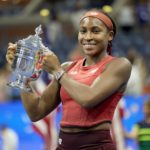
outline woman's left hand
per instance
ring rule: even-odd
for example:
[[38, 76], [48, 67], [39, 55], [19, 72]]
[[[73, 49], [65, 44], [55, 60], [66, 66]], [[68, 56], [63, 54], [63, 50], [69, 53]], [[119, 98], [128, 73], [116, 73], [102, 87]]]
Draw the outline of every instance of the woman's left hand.
[[61, 70], [62, 70], [61, 65], [61, 64], [58, 58], [51, 50], [47, 49], [46, 49], [44, 53], [44, 56], [42, 60], [41, 65], [42, 69], [48, 72], [49, 73], [53, 74], [53, 73], [58, 71]]

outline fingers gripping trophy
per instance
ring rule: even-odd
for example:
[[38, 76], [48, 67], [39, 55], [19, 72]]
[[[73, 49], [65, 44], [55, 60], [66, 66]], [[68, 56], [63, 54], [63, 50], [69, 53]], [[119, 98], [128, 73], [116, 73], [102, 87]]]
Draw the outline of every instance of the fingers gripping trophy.
[[25, 83], [28, 78], [33, 78], [31, 79], [36, 80], [39, 76], [42, 70], [41, 69], [37, 64], [36, 59], [36, 52], [40, 50], [41, 55], [44, 55], [44, 51], [46, 50], [46, 47], [43, 45], [41, 37], [39, 36], [42, 32], [42, 29], [40, 24], [35, 30], [35, 35], [31, 35], [24, 39], [17, 41], [16, 45], [15, 57], [12, 66], [13, 71], [16, 77], [16, 80], [8, 83], [9, 86], [14, 88], [18, 88], [23, 90], [30, 91], [31, 89], [31, 88], [26, 86]]

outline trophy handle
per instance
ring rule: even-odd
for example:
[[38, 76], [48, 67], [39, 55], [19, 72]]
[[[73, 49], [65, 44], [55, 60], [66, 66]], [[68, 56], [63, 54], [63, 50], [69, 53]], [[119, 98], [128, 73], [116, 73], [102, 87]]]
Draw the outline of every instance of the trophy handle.
[[39, 62], [36, 62], [34, 70], [32, 76], [30, 78], [33, 80], [37, 80], [41, 74], [42, 72], [42, 70], [41, 63], [44, 57], [44, 53], [45, 53], [47, 49], [48, 48], [42, 45], [40, 49], [41, 49], [41, 55], [38, 61]]
[[43, 58], [43, 56], [41, 56], [41, 57], [38, 61], [37, 63], [36, 61], [35, 67], [33, 73], [30, 78], [33, 80], [37, 80], [41, 74], [42, 73], [41, 62]]

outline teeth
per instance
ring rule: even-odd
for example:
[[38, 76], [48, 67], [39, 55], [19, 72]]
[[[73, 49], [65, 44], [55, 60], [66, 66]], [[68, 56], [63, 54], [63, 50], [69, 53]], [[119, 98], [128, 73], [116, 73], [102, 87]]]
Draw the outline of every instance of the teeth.
[[96, 45], [94, 44], [82, 44], [85, 45]]
[[88, 48], [92, 48], [96, 45], [93, 45], [85, 44], [84, 47], [90, 49]]

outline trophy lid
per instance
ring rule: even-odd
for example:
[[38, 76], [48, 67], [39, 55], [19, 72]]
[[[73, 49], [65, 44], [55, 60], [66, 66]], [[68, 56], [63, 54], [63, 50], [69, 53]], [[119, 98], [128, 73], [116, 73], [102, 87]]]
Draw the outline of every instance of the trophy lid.
[[35, 29], [35, 34], [33, 35], [29, 35], [28, 37], [18, 41], [20, 43], [27, 46], [27, 45], [30, 46], [37, 47], [41, 47], [42, 43], [42, 40], [40, 36], [39, 35], [43, 33], [41, 25], [40, 25], [36, 28]]
[[37, 36], [43, 33], [43, 31], [41, 25], [39, 25], [35, 30], [36, 35], [35, 33], [36, 37]]

